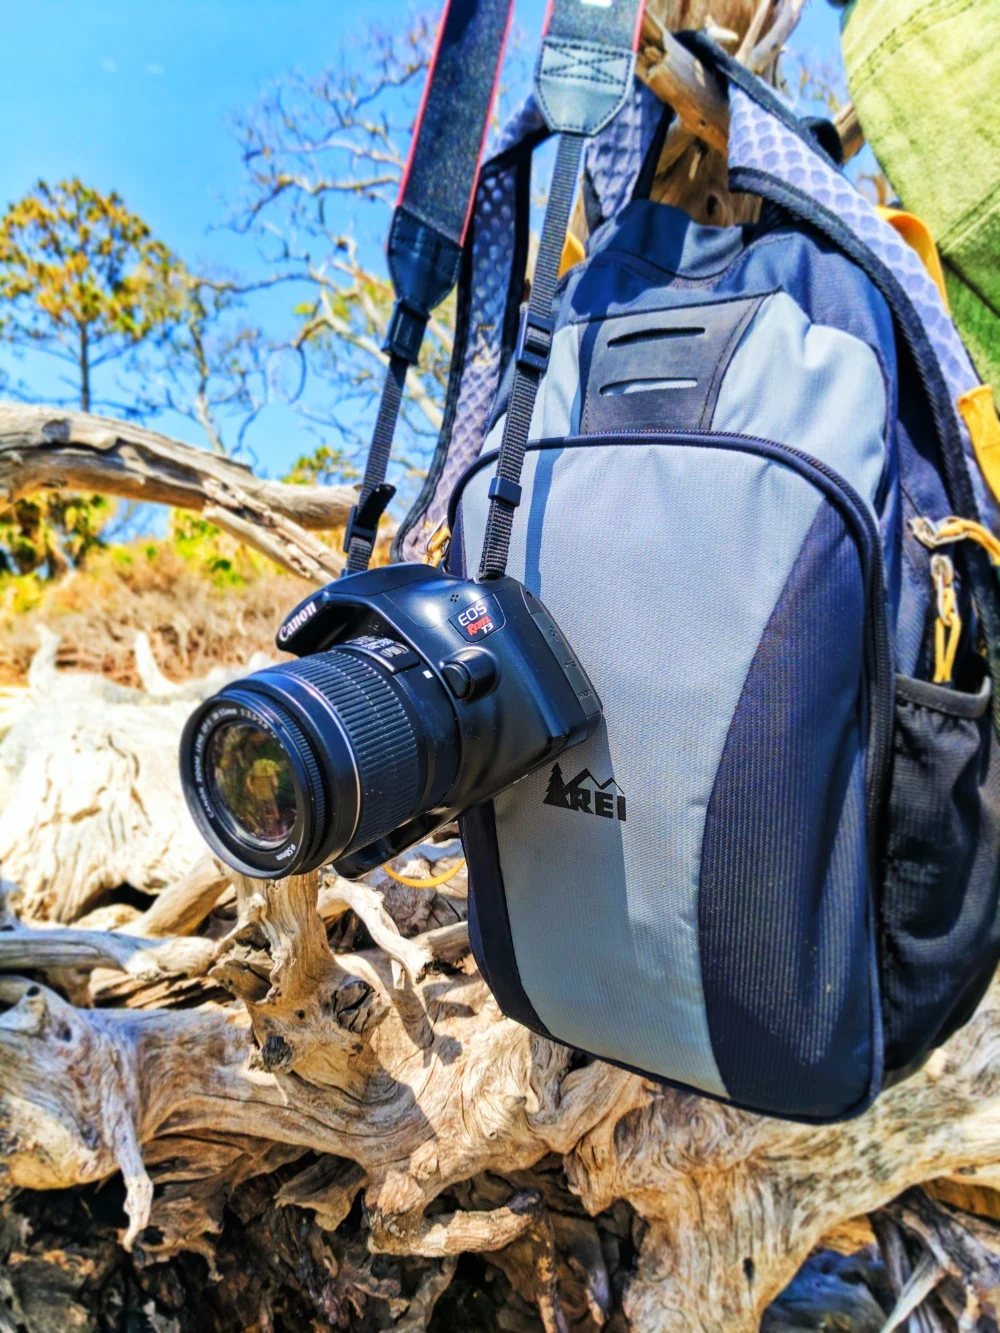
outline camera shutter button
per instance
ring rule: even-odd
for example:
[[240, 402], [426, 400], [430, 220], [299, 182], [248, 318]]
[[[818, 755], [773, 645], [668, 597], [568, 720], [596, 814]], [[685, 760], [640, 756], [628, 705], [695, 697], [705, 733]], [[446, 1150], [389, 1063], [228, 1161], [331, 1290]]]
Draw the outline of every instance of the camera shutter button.
[[445, 680], [455, 697], [464, 701], [472, 701], [490, 692], [497, 682], [498, 676], [497, 662], [491, 653], [481, 649], [467, 649], [442, 663], [441, 670]]

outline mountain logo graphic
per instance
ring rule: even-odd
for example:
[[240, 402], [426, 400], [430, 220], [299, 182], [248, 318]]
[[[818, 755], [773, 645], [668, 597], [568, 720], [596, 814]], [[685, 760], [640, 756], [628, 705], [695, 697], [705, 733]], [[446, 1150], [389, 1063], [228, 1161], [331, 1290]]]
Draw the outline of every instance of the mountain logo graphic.
[[590, 814], [598, 817], [626, 822], [627, 811], [625, 794], [613, 777], [600, 784], [587, 767], [568, 782], [564, 780], [560, 764], [556, 762], [551, 772], [544, 800], [545, 804]]

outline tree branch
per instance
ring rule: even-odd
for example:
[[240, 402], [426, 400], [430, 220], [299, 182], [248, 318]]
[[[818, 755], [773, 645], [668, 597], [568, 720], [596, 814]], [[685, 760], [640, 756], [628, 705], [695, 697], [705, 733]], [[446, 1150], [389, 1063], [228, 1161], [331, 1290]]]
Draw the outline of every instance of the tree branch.
[[291, 571], [322, 585], [339, 575], [344, 559], [304, 529], [327, 530], [345, 523], [355, 494], [352, 488], [290, 485], [258, 478], [245, 466], [130, 423], [79, 413], [57, 413], [46, 407], [0, 404], [0, 497], [10, 500], [41, 490], [74, 489], [114, 494], [136, 500], [166, 504], [202, 512], [205, 518]]
[[88, 414], [9, 402], [0, 404], [0, 496], [12, 500], [34, 491], [62, 488], [106, 492], [126, 498], [202, 511], [212, 501], [206, 485], [211, 482], [234, 489], [308, 530], [327, 530], [343, 525], [355, 498], [354, 488], [291, 485], [255, 477], [245, 465], [180, 442], [136, 424]]
[[[647, 9], [644, 17], [637, 72], [659, 98], [673, 107], [681, 123], [688, 132], [720, 152], [726, 153], [728, 145], [729, 113], [727, 101], [713, 76]], [[753, 63], [758, 67], [761, 60], [770, 60], [778, 53], [777, 48], [788, 36], [799, 16], [794, 3], [780, 9], [773, 28], [756, 42], [752, 52]], [[848, 103], [836, 113], [835, 122], [842, 139], [845, 161], [854, 156], [865, 142], [852, 104]], [[755, 13], [768, 9], [765, 2]]]

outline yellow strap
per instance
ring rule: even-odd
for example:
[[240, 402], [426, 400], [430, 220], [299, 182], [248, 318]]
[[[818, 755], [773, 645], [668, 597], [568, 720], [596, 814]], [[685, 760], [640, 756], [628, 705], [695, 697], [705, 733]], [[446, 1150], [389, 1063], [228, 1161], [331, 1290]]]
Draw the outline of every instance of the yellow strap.
[[559, 272], [560, 277], [585, 258], [585, 248], [578, 238], [571, 232], [567, 231], [561, 258]]
[[[996, 500], [1000, 503], [1000, 426], [991, 385], [980, 385], [962, 395], [957, 402], [957, 407], [969, 430], [979, 467]], [[916, 215], [901, 210], [878, 206], [875, 210], [919, 256], [938, 289], [946, 309], [951, 312], [941, 260], [933, 237], [927, 225]]]
[[446, 556], [451, 537], [451, 533], [446, 521], [442, 521], [435, 530], [427, 544], [426, 551], [426, 563], [434, 567], [439, 567]]
[[956, 403], [970, 433], [977, 461], [981, 471], [995, 498], [1000, 502], [1000, 425], [994, 401], [992, 388], [988, 385], [980, 385], [960, 396]]
[[391, 879], [407, 887], [423, 889], [433, 889], [441, 886], [456, 876], [464, 867], [466, 863], [464, 857], [457, 865], [448, 871], [431, 878], [424, 879], [413, 878], [401, 875], [395, 871], [388, 865], [381, 867]]
[[935, 671], [932, 683], [943, 684], [951, 684], [954, 666], [960, 635], [960, 625], [946, 626], [939, 618], [935, 624]]
[[896, 230], [901, 237], [919, 256], [938, 289], [946, 309], [950, 309], [943, 269], [935, 241], [927, 225], [916, 215], [901, 210], [879, 206], [875, 209], [880, 217]]

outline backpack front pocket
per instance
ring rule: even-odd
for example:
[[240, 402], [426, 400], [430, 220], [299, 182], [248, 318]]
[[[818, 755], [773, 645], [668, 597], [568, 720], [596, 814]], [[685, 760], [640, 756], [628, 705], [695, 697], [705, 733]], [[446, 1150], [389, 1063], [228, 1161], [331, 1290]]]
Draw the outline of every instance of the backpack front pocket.
[[986, 990], [1000, 955], [997, 872], [1000, 843], [1000, 757], [990, 709], [991, 681], [976, 658], [977, 677], [963, 690], [897, 677], [893, 757], [880, 897], [883, 1003], [887, 1068], [901, 1078], [970, 1017]]
[[[492, 974], [515, 972], [518, 994], [504, 1006], [566, 1044], [756, 1110], [802, 1119], [835, 1120], [863, 1109], [881, 1083], [881, 1046], [871, 897], [874, 835], [891, 724], [892, 674], [885, 629], [878, 536], [868, 509], [846, 483], [814, 460], [782, 446], [738, 436], [662, 433], [581, 437], [529, 446], [523, 477], [525, 496], [507, 567], [551, 607], [605, 704], [605, 726], [597, 736], [494, 798], [492, 841], [472, 839], [467, 847], [480, 951]], [[474, 568], [488, 508], [489, 457], [460, 486], [459, 558]], [[596, 497], [583, 516], [579, 496]]]

